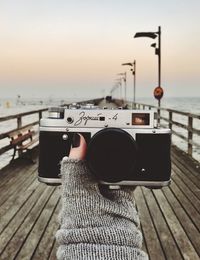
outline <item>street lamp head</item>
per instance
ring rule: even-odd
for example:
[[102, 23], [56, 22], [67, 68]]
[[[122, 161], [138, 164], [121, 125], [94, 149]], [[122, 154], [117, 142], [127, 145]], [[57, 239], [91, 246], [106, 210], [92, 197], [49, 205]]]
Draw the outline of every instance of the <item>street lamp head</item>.
[[157, 37], [157, 33], [153, 32], [139, 32], [135, 34], [134, 37], [134, 38], [143, 37], [148, 37], [154, 39]]
[[126, 72], [122, 73], [118, 73], [117, 75], [120, 75], [125, 76]]
[[134, 66], [133, 65], [132, 63], [124, 63], [122, 65]]

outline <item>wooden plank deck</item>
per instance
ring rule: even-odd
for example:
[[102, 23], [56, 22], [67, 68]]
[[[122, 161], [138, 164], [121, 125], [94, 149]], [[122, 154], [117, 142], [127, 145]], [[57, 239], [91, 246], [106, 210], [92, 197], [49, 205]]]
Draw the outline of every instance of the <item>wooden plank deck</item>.
[[[151, 259], [190, 259], [194, 260], [200, 258], [200, 165], [191, 160], [174, 147], [172, 150], [172, 159], [173, 163], [172, 172], [172, 181], [171, 185], [160, 190], [150, 190], [146, 188], [137, 187], [135, 193], [135, 197], [141, 220], [141, 227], [144, 237], [144, 248], [148, 253]], [[60, 187], [52, 187], [42, 184], [37, 181], [37, 163], [33, 164], [23, 161], [17, 160], [16, 162], [0, 172], [0, 260], [23, 259], [38, 259], [36, 260], [56, 259], [56, 250], [57, 246], [54, 237], [55, 233], [58, 228], [57, 218], [60, 206]]]

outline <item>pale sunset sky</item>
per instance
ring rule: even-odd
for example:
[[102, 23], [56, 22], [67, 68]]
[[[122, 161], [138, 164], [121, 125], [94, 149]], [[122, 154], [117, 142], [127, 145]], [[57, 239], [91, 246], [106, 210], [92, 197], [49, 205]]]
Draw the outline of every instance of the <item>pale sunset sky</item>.
[[51, 0], [0, 0], [0, 87], [1, 97], [15, 97], [19, 94], [23, 97], [29, 97], [40, 98], [44, 97], [79, 98], [99, 97], [108, 94], [118, 76], [115, 74], [127, 71], [127, 81], [128, 95], [131, 96], [132, 90], [132, 77], [129, 67], [121, 66], [123, 62], [131, 62], [135, 59], [137, 63], [137, 97], [151, 97], [154, 89], [157, 85], [157, 57], [154, 53], [154, 49], [150, 45], [158, 40], [147, 38], [132, 38], [136, 32], [156, 32], [161, 25], [162, 33], [161, 37], [162, 73], [162, 87], [164, 88], [166, 97], [200, 96], [200, 0], [194, 0], [150, 0]]

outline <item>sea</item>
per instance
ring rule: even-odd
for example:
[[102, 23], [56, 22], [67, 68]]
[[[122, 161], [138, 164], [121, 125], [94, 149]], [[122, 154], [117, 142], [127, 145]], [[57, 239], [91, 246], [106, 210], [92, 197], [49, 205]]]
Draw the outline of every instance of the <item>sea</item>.
[[[25, 112], [39, 109], [46, 108], [53, 106], [59, 106], [64, 104], [68, 104], [72, 102], [76, 102], [81, 101], [77, 99], [49, 98], [45, 99], [35, 98], [24, 98], [18, 97], [16, 98], [0, 98], [0, 118], [6, 116], [12, 115]], [[164, 97], [161, 102], [161, 107], [166, 108], [177, 110], [199, 115], [200, 117], [200, 97], [176, 97], [170, 98]], [[8, 120], [10, 121], [0, 122], [0, 134], [4, 133], [8, 131], [16, 128], [16, 120]], [[13, 150], [0, 155], [0, 168], [1, 168], [8, 164], [12, 157]], [[176, 145], [182, 150], [187, 151], [187, 143], [183, 140], [175, 136], [172, 137], [172, 142]], [[139, 103], [154, 105], [157, 106], [157, 100], [150, 98], [139, 98], [135, 101]], [[24, 118], [23, 123], [24, 125], [32, 122], [38, 119], [37, 115], [31, 115]], [[186, 125], [188, 118], [180, 115], [174, 115], [173, 120], [175, 120]], [[196, 160], [200, 161], [200, 148], [194, 147], [193, 152], [193, 156]], [[187, 132], [183, 129], [174, 126], [173, 130], [177, 131], [183, 135], [187, 137]], [[193, 127], [200, 130], [200, 119], [195, 119], [193, 123]], [[9, 144], [9, 140], [10, 139], [6, 138], [0, 141], [0, 149], [5, 145]], [[200, 144], [200, 136], [194, 135], [194, 141]], [[162, 116], [168, 117], [168, 112], [162, 112]], [[163, 124], [167, 127], [167, 123]], [[87, 101], [87, 98], [83, 99]]]

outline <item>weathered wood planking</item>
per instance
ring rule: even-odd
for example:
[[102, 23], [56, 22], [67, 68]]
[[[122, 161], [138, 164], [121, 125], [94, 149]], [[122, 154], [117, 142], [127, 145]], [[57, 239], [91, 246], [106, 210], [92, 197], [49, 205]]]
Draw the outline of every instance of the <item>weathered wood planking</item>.
[[[144, 238], [144, 243], [143, 248], [148, 252], [150, 259], [199, 259], [200, 255], [200, 171], [199, 164], [187, 157], [181, 152], [174, 147], [172, 150], [172, 181], [171, 185], [160, 190], [150, 190], [146, 188], [137, 187], [135, 194], [135, 198], [141, 221], [141, 228]], [[52, 260], [56, 259], [56, 255], [57, 245], [55, 239], [55, 234], [59, 226], [57, 219], [60, 208], [60, 187], [50, 187], [37, 182], [37, 164], [29, 164], [28, 162], [19, 160], [14, 164], [0, 172], [0, 259], [21, 259]]]

